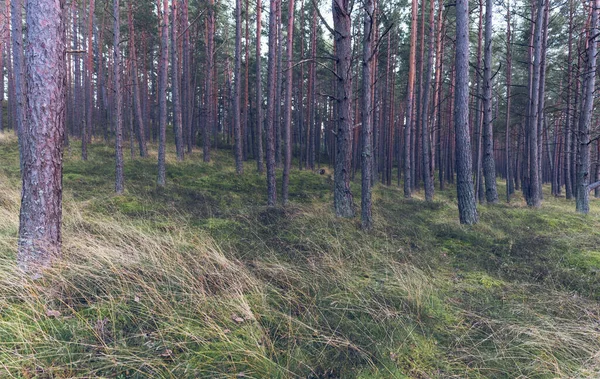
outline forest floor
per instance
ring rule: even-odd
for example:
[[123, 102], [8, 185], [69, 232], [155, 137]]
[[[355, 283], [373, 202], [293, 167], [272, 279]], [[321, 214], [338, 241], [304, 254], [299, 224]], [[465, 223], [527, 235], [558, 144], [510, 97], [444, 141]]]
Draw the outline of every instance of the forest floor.
[[[600, 201], [593, 199], [589, 216], [576, 215], [574, 202], [546, 195], [541, 210], [528, 209], [518, 194], [513, 202], [479, 207], [480, 223], [474, 226], [459, 225], [454, 187], [436, 194], [434, 203], [425, 203], [418, 192], [411, 201], [404, 199], [401, 188], [377, 185], [374, 191], [375, 228], [370, 234], [360, 231], [360, 219], [335, 219], [332, 209], [331, 172], [292, 171], [289, 208], [266, 208], [266, 178], [256, 174], [254, 161], [246, 162], [244, 175], [236, 176], [230, 151], [213, 152], [213, 162], [204, 164], [198, 151], [179, 164], [169, 151], [166, 189], [156, 189], [156, 152], [147, 159], [125, 159], [126, 194], [114, 196], [114, 164], [112, 147], [96, 143], [91, 146], [89, 162], [81, 162], [77, 144], [65, 152], [64, 257], [39, 281], [22, 280], [15, 270], [19, 201], [19, 169], [16, 139], [0, 136], [0, 378], [59, 378], [82, 377], [135, 378], [510, 378], [600, 377]], [[360, 186], [352, 184], [356, 200], [360, 198]]]

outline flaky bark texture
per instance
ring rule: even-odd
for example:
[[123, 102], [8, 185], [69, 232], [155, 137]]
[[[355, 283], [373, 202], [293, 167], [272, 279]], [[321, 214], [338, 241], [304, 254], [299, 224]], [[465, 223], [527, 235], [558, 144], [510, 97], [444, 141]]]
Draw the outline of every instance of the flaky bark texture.
[[211, 129], [216, 130], [215, 123], [215, 118], [214, 89], [213, 90], [214, 82], [214, 43], [215, 25], [214, 0], [208, 0], [208, 10], [206, 23], [207, 32], [206, 55], [206, 93], [205, 97], [206, 109], [206, 121], [203, 130], [203, 162], [210, 162], [210, 134], [209, 132]]
[[22, 191], [17, 260], [19, 267], [32, 277], [39, 277], [43, 269], [51, 264], [52, 260], [60, 256], [61, 249], [62, 195], [62, 169], [63, 143], [65, 120], [65, 94], [66, 84], [65, 47], [62, 18], [63, 1], [47, 0], [28, 0], [27, 7], [28, 42], [25, 58], [25, 77], [27, 100], [24, 106], [29, 119], [23, 125], [20, 137], [26, 152], [23, 157]]
[[580, 116], [579, 125], [580, 162], [577, 174], [577, 189], [576, 208], [577, 212], [585, 214], [589, 213], [589, 191], [588, 186], [590, 182], [590, 127], [594, 102], [594, 94], [596, 71], [597, 38], [598, 30], [598, 15], [600, 4], [600, 0], [590, 1], [592, 15], [587, 50], [587, 63], [584, 75], [584, 99]]
[[468, 116], [469, 84], [469, 33], [468, 0], [456, 0], [456, 57], [455, 61], [456, 69], [455, 100], [455, 116], [456, 163], [457, 179], [457, 192], [460, 223], [465, 224], [475, 224], [478, 220], [475, 197], [472, 179], [472, 155], [469, 134]]
[[363, 229], [369, 230], [373, 227], [372, 208], [372, 180], [371, 182], [373, 162], [372, 135], [372, 99], [371, 84], [372, 78], [373, 38], [373, 17], [374, 9], [373, 0], [366, 0], [365, 5], [363, 43], [362, 76], [362, 150], [363, 148], [361, 165], [362, 177], [361, 182], [362, 186], [361, 197], [361, 225]]
[[336, 135], [336, 153], [334, 179], [334, 206], [337, 217], [354, 217], [355, 213], [352, 194], [350, 188], [351, 165], [352, 155], [353, 123], [351, 107], [352, 103], [352, 79], [351, 75], [352, 43], [350, 5], [348, 0], [333, 0], [333, 12], [335, 47], [335, 56], [338, 82], [337, 89], [338, 117]]

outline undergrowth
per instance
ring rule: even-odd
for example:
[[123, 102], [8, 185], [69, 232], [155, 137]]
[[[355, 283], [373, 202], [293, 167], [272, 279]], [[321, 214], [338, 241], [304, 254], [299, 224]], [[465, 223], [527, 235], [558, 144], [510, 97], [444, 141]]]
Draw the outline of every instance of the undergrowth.
[[[75, 144], [65, 155], [64, 257], [38, 281], [26, 280], [14, 269], [19, 206], [18, 155], [15, 138], [3, 136], [0, 141], [0, 377], [22, 378], [102, 377], [107, 378], [237, 378], [515, 378], [598, 377], [600, 373], [600, 287], [600, 223], [598, 202], [593, 199], [591, 216], [576, 215], [573, 203], [547, 195], [542, 210], [529, 210], [518, 196], [512, 203], [479, 207], [481, 222], [471, 227], [458, 224], [454, 189], [436, 193], [436, 201], [427, 205], [417, 192], [414, 199], [405, 200], [399, 188], [378, 186], [374, 192], [375, 230], [363, 233], [358, 220], [335, 219], [331, 207], [331, 172], [292, 171], [289, 207], [265, 208], [265, 178], [256, 174], [252, 162], [246, 163], [244, 176], [236, 176], [229, 152], [216, 152], [212, 163], [202, 163], [198, 152], [177, 163], [169, 151], [167, 188], [155, 187], [156, 159], [126, 160], [126, 193], [120, 197], [112, 194], [114, 166], [111, 146], [92, 144], [88, 163], [78, 160]], [[352, 186], [357, 196], [361, 187]]]

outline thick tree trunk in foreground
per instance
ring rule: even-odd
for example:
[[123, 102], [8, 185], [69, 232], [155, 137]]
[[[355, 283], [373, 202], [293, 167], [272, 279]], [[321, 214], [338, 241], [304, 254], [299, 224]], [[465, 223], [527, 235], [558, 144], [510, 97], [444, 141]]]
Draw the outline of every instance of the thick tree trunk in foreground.
[[30, 153], [23, 155], [22, 195], [17, 259], [19, 267], [27, 274], [35, 278], [40, 276], [43, 269], [51, 264], [52, 260], [60, 256], [61, 249], [62, 195], [62, 162], [65, 119], [65, 51], [64, 28], [62, 21], [63, 1], [41, 0], [28, 0], [27, 8], [28, 46], [25, 63], [26, 67], [25, 77], [27, 97], [26, 110], [28, 121], [22, 125], [20, 138], [25, 150]]
[[336, 68], [338, 84], [337, 89], [337, 95], [338, 111], [336, 137], [336, 154], [334, 178], [334, 206], [337, 217], [354, 217], [355, 213], [352, 194], [350, 190], [351, 161], [352, 153], [353, 124], [351, 107], [352, 97], [352, 79], [351, 75], [352, 43], [350, 5], [348, 0], [333, 0], [333, 11]]
[[590, 3], [592, 15], [589, 36], [587, 43], [587, 63], [584, 75], [584, 96], [579, 123], [580, 164], [577, 174], [577, 189], [576, 208], [577, 212], [585, 214], [589, 213], [589, 191], [588, 186], [590, 182], [591, 169], [590, 158], [590, 131], [593, 107], [594, 103], [594, 94], [596, 71], [597, 38], [598, 30], [598, 14], [600, 6], [600, 0], [595, 0]]
[[456, 58], [455, 111], [456, 155], [457, 185], [457, 192], [460, 223], [465, 224], [472, 224], [477, 223], [478, 217], [472, 178], [472, 155], [469, 135], [468, 114], [469, 88], [468, 84], [469, 78], [469, 33], [468, 0], [457, 0], [456, 5], [457, 20], [456, 24]]

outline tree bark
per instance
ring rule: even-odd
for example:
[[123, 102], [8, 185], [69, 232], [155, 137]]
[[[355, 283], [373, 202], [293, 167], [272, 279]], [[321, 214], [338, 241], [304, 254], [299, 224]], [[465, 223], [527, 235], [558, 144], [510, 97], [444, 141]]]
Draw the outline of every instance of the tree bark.
[[413, 121], [414, 93], [416, 61], [416, 42], [417, 26], [418, 2], [414, 0], [411, 6], [411, 24], [410, 43], [409, 66], [406, 107], [406, 124], [404, 130], [404, 198], [412, 198], [412, 178], [411, 176], [413, 171], [412, 166], [413, 162], [412, 157], [412, 153], [413, 147], [411, 146], [412, 136], [411, 136]]
[[[62, 164], [65, 117], [65, 39], [63, 17], [64, 1], [40, 0], [28, 0], [27, 5], [27, 53], [25, 59], [25, 78], [27, 101], [24, 105], [28, 120], [22, 123], [20, 138], [23, 147], [28, 153], [23, 155], [22, 196], [20, 215], [17, 261], [20, 268], [28, 275], [34, 278], [40, 277], [43, 269], [49, 266], [53, 260], [59, 257], [61, 252], [62, 194]], [[21, 39], [14, 45], [20, 50], [14, 50], [15, 56], [20, 55]], [[14, 19], [20, 25], [20, 11]], [[17, 3], [15, 10], [21, 10]]]
[[371, 172], [373, 165], [372, 161], [373, 157], [372, 142], [372, 95], [371, 89], [372, 77], [372, 67], [371, 62], [373, 55], [373, 17], [374, 9], [373, 0], [366, 0], [364, 6], [365, 13], [364, 18], [362, 70], [362, 156], [362, 175], [361, 182], [362, 186], [361, 195], [361, 225], [364, 230], [370, 230], [373, 226], [371, 193], [372, 189]]
[[235, 78], [234, 87], [233, 113], [234, 139], [234, 149], [236, 172], [240, 176], [243, 172], [242, 142], [241, 125], [241, 54], [241, 25], [242, 21], [241, 16], [241, 0], [236, 0], [235, 16], [236, 24], [235, 49], [235, 53], [234, 74]]
[[352, 43], [350, 7], [349, 0], [333, 0], [333, 18], [335, 35], [337, 76], [338, 82], [337, 101], [339, 105], [336, 136], [336, 158], [334, 174], [334, 206], [337, 217], [354, 217], [355, 213], [352, 194], [350, 188], [350, 181], [352, 152], [353, 124], [351, 108], [352, 97], [352, 79], [351, 75]]
[[164, 187], [166, 183], [166, 135], [167, 113], [167, 104], [166, 95], [167, 89], [168, 55], [168, 32], [167, 28], [168, 18], [168, 0], [162, 0], [163, 4], [162, 8], [161, 23], [161, 50], [160, 54], [159, 71], [158, 99], [159, 109], [159, 139], [158, 162], [158, 174], [157, 183], [159, 187]]
[[113, 0], [113, 8], [114, 28], [113, 33], [114, 37], [113, 42], [113, 69], [114, 103], [115, 113], [114, 115], [116, 143], [115, 141], [116, 167], [116, 171], [115, 190], [117, 194], [122, 194], [124, 191], [123, 154], [122, 149], [123, 145], [122, 120], [122, 97], [121, 86], [120, 43], [120, 17], [119, 0]]
[[256, 75], [256, 119], [257, 117], [256, 126], [256, 134], [257, 154], [256, 158], [257, 164], [257, 170], [260, 175], [264, 172], [263, 151], [263, 128], [264, 124], [263, 107], [262, 79], [261, 58], [261, 41], [262, 19], [262, 7], [261, 0], [257, 0], [256, 9]]
[[177, 27], [178, 17], [177, 2], [173, 0], [171, 15], [171, 87], [172, 103], [173, 125], [175, 135], [176, 153], [177, 161], [183, 161], [184, 157], [183, 130], [182, 125], [182, 114], [180, 85], [179, 64], [177, 46]]
[[284, 165], [282, 183], [282, 201], [284, 206], [287, 205], [289, 198], [289, 180], [292, 156], [291, 120], [292, 116], [292, 108], [293, 72], [293, 43], [294, 21], [294, 0], [288, 0], [288, 14], [286, 58], [287, 58], [286, 79], [286, 87], [284, 111], [285, 111], [284, 118], [283, 134], [284, 140]]
[[483, 93], [484, 97], [483, 102], [484, 109], [483, 124], [483, 133], [484, 152], [483, 167], [485, 182], [485, 187], [486, 201], [489, 203], [498, 203], [498, 195], [496, 181], [496, 168], [494, 156], [494, 142], [493, 131], [492, 108], [492, 22], [493, 0], [486, 0], [485, 33], [484, 60], [483, 87]]
[[266, 152], [267, 180], [267, 187], [268, 197], [267, 204], [272, 207], [276, 205], [276, 197], [275, 158], [275, 132], [274, 128], [275, 118], [276, 86], [276, 64], [277, 34], [277, 8], [280, 6], [281, 0], [270, 0], [269, 19], [268, 52], [267, 105], [267, 112], [266, 117], [267, 121], [266, 136], [267, 147]]
[[589, 213], [589, 191], [588, 186], [590, 182], [590, 127], [594, 103], [594, 94], [596, 71], [597, 37], [598, 31], [598, 14], [600, 6], [600, 0], [590, 1], [591, 13], [591, 19], [590, 30], [588, 35], [586, 61], [587, 65], [584, 74], [584, 94], [582, 107], [579, 122], [579, 140], [580, 160], [579, 169], [577, 175], [577, 189], [576, 208], [577, 212], [585, 214]]
[[469, 86], [469, 33], [468, 0], [456, 0], [456, 58], [455, 110], [456, 159], [457, 181], [457, 193], [460, 223], [465, 224], [475, 224], [478, 220], [472, 177], [472, 155], [469, 135], [468, 116]]

